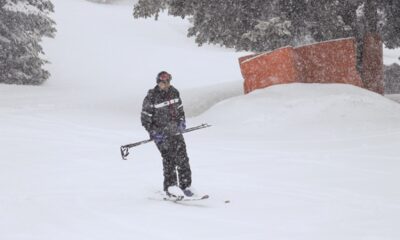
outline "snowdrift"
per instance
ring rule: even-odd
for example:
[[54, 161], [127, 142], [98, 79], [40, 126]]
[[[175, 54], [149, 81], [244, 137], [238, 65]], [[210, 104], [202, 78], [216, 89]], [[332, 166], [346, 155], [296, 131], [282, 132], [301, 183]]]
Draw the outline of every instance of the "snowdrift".
[[239, 96], [220, 102], [201, 117], [223, 128], [227, 126], [238, 126], [240, 131], [260, 132], [264, 134], [270, 131], [275, 131], [277, 127], [296, 132], [301, 131], [301, 129], [325, 131], [331, 129], [344, 134], [354, 131], [360, 133], [378, 126], [385, 128], [400, 127], [400, 105], [382, 96], [355, 86], [343, 84], [308, 84], [294, 83], [273, 86], [265, 89], [258, 90], [248, 95]]

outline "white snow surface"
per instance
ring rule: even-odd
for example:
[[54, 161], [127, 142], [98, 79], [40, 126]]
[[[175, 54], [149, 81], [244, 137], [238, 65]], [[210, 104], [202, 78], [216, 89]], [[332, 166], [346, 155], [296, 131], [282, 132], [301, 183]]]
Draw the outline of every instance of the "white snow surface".
[[384, 64], [386, 65], [390, 65], [394, 63], [400, 64], [400, 52], [398, 48], [396, 49], [392, 49], [384, 48], [383, 50], [384, 60]]
[[[0, 85], [0, 240], [35, 240], [216, 239], [287, 239], [400, 240], [400, 194], [398, 187], [400, 175], [400, 105], [394, 101], [353, 86], [338, 84], [292, 84], [275, 86], [243, 95], [241, 78], [237, 57], [247, 54], [212, 46], [197, 47], [193, 40], [186, 38], [187, 21], [162, 15], [159, 21], [132, 18], [132, 4], [105, 5], [79, 0], [54, 0], [58, 33], [56, 39], [47, 39], [44, 44], [46, 55], [52, 64], [47, 66], [53, 77], [40, 87]], [[193, 176], [193, 185], [199, 193], [208, 193], [211, 197], [207, 200], [179, 204], [158, 200], [162, 184], [162, 167], [160, 154], [152, 143], [132, 149], [127, 161], [121, 160], [118, 146], [148, 138], [140, 123], [140, 113], [143, 96], [155, 85], [155, 75], [162, 70], [170, 71], [173, 76], [172, 83], [182, 92], [188, 127], [207, 122], [214, 126], [185, 135]]]
[[384, 96], [386, 97], [393, 100], [394, 101], [399, 102], [400, 104], [400, 94], [389, 94]]

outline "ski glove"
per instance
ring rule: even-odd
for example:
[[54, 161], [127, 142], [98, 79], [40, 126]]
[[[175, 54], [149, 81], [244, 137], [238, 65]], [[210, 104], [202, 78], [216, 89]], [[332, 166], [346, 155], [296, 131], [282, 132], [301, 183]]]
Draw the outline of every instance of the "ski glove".
[[154, 140], [155, 143], [158, 144], [162, 143], [166, 138], [166, 136], [165, 135], [161, 133], [157, 133], [156, 131], [151, 131], [150, 134], [151, 139]]
[[184, 120], [182, 121], [180, 121], [178, 125], [178, 131], [181, 133], [183, 133], [186, 128], [186, 124]]

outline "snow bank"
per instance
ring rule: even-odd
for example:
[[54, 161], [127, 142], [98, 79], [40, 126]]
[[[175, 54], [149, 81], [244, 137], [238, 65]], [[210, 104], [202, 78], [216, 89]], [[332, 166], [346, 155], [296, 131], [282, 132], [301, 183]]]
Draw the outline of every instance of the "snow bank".
[[267, 136], [284, 130], [291, 133], [290, 135], [298, 137], [304, 136], [311, 137], [323, 136], [327, 137], [358, 134], [374, 131], [381, 131], [385, 129], [400, 128], [399, 122], [400, 118], [400, 105], [381, 96], [354, 86], [341, 84], [288, 84], [279, 85], [260, 90], [253, 93], [224, 101], [218, 104], [200, 118], [207, 119], [212, 123], [221, 127], [230, 126], [237, 126], [236, 131], [254, 133]]
[[400, 94], [388, 94], [390, 95], [385, 95], [387, 98], [392, 99], [392, 100], [400, 103]]
[[228, 99], [232, 97], [239, 96], [243, 95], [243, 84], [240, 80], [235, 82], [231, 82], [211, 85], [206, 87], [202, 87], [182, 90], [181, 94], [182, 100], [185, 106], [185, 112], [187, 117], [195, 117], [203, 113], [216, 104], [223, 100]]

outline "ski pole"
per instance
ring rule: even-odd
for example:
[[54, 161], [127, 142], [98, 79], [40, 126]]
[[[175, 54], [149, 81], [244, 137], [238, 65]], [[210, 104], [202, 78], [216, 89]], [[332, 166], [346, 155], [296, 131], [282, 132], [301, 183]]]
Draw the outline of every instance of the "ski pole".
[[[121, 146], [120, 148], [121, 156], [123, 160], [127, 160], [127, 156], [129, 155], [129, 149], [137, 146], [151, 142], [154, 139], [149, 139], [145, 140], [129, 144]], [[178, 133], [174, 134], [175, 136], [178, 135], [189, 132], [197, 130], [204, 128], [211, 127], [211, 125], [207, 124], [202, 124], [197, 126], [185, 129], [182, 133]]]

